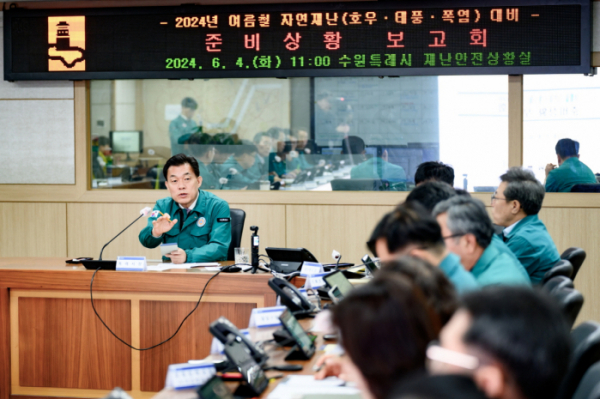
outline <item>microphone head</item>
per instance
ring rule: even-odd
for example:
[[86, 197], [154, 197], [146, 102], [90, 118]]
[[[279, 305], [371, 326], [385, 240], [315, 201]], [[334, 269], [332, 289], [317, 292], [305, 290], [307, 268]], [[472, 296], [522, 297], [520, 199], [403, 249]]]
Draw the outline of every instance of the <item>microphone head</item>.
[[141, 210], [140, 209], [140, 214], [144, 216], [149, 216], [147, 215], [151, 212], [152, 208], [148, 207], [146, 207]]
[[338, 260], [340, 257], [340, 253], [338, 251], [334, 250], [333, 250], [332, 254], [332, 258], [335, 260]]

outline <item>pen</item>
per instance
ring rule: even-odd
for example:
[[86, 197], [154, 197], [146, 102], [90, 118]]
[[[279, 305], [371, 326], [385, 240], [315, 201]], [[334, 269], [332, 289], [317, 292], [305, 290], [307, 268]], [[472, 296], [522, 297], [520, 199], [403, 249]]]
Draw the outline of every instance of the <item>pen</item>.
[[314, 367], [312, 368], [314, 372], [318, 372], [323, 368], [324, 364], [324, 363], [318, 366], [314, 365], [316, 366], [312, 366]]
[[[163, 214], [161, 211], [157, 211], [162, 215], [160, 216], [164, 216], [164, 212]], [[168, 221], [171, 222], [171, 220], [169, 217]]]

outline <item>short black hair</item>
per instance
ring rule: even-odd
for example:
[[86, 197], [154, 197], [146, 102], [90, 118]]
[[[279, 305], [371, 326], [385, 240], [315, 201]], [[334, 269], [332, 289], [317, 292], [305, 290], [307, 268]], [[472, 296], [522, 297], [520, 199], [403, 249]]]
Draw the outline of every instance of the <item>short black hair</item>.
[[456, 195], [455, 191], [452, 187], [445, 183], [437, 181], [428, 181], [414, 188], [409, 194], [406, 199], [406, 201], [416, 201], [425, 207], [430, 214], [437, 204]]
[[236, 140], [235, 137], [228, 133], [218, 133], [213, 136], [213, 140], [215, 144], [222, 145], [232, 145], [236, 144]]
[[255, 145], [251, 142], [247, 140], [243, 140], [237, 145], [232, 146], [233, 153], [234, 157], [238, 157], [243, 155], [245, 154], [249, 154], [256, 153], [257, 149]]
[[262, 137], [266, 137], [271, 138], [271, 137], [272, 136], [265, 132], [259, 132], [254, 136], [253, 141], [255, 144], [259, 144], [262, 138]]
[[357, 136], [347, 136], [342, 141], [342, 145], [341, 154], [362, 154], [365, 149], [365, 143], [363, 139]]
[[377, 275], [369, 283], [353, 289], [341, 302], [332, 309], [333, 322], [339, 329], [344, 348], [367, 382], [370, 391], [376, 399], [383, 399], [387, 397], [397, 381], [414, 373], [424, 371], [426, 350], [430, 341], [437, 338], [440, 328], [440, 324], [436, 314], [427, 303], [419, 287], [404, 276], [398, 275], [387, 275], [381, 278]]
[[444, 213], [447, 215], [447, 226], [453, 235], [466, 234], [472, 234], [475, 238], [478, 245], [485, 250], [490, 244], [495, 232], [492, 222], [483, 202], [475, 198], [463, 196], [456, 196], [447, 200], [440, 202], [434, 209], [432, 213], [434, 217]]
[[171, 166], [180, 166], [185, 164], [189, 164], [193, 171], [196, 177], [200, 176], [199, 166], [197, 161], [194, 157], [190, 157], [182, 153], [175, 155], [168, 159], [163, 168], [163, 174], [166, 180], [168, 180], [168, 171]]
[[440, 322], [444, 325], [448, 322], [458, 307], [458, 302], [457, 293], [454, 286], [448, 279], [441, 269], [432, 265], [426, 261], [419, 258], [408, 256], [404, 256], [395, 260], [383, 263], [378, 275], [384, 276], [388, 273], [397, 273], [408, 278], [421, 289], [428, 303], [440, 318]]
[[415, 184], [419, 184], [423, 182], [432, 180], [437, 181], [441, 181], [446, 183], [453, 187], [455, 178], [454, 169], [450, 166], [442, 163], [442, 162], [431, 161], [420, 164], [417, 169], [415, 173]]
[[189, 97], [185, 97], [182, 101], [181, 104], [182, 108], [188, 108], [194, 110], [196, 110], [198, 107], [198, 103], [193, 98]]
[[566, 319], [555, 302], [544, 291], [523, 287], [496, 286], [468, 293], [463, 296], [460, 308], [466, 310], [471, 316], [471, 324], [463, 338], [464, 343], [477, 348], [501, 363], [507, 368], [526, 399], [544, 399], [554, 397], [567, 370], [571, 351], [571, 343], [569, 329]]
[[427, 210], [421, 204], [414, 202], [406, 202], [397, 206], [395, 210], [385, 215], [375, 228], [369, 240], [369, 244], [375, 244], [378, 239], [386, 238], [388, 251], [393, 254], [412, 244], [428, 249], [437, 248], [444, 245], [440, 226]]
[[558, 141], [555, 147], [556, 154], [560, 156], [563, 160], [568, 157], [577, 156], [579, 152], [579, 148], [580, 146], [579, 142], [568, 138], [566, 138]]
[[535, 177], [531, 172], [518, 167], [512, 167], [504, 174], [500, 178], [502, 182], [506, 182], [507, 185], [503, 193], [507, 201], [511, 201], [515, 200], [519, 202], [522, 209], [528, 215], [537, 215], [541, 209], [545, 193], [544, 187]]

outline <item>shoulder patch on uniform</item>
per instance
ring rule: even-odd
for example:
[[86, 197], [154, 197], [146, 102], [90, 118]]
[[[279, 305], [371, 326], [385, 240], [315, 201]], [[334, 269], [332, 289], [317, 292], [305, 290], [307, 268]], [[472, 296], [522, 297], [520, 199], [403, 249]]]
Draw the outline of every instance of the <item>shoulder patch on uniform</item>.
[[231, 218], [217, 218], [217, 222], [227, 223], [231, 221]]

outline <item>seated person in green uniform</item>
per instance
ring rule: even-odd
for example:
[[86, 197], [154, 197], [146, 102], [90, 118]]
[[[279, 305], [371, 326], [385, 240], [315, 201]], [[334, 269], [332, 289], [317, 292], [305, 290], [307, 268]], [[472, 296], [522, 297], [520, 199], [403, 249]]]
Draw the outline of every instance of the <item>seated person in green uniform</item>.
[[[213, 164], [213, 169], [216, 174], [220, 174], [221, 168], [224, 163], [230, 158], [233, 153], [232, 147], [236, 144], [237, 140], [231, 135], [227, 133], [218, 133], [213, 136], [213, 141], [215, 145], [215, 153], [212, 164]], [[222, 175], [217, 177], [223, 177]]]
[[139, 239], [142, 245], [148, 248], [154, 248], [163, 243], [177, 243], [178, 249], [168, 254], [171, 261], [175, 264], [226, 260], [228, 250], [231, 240], [231, 228], [230, 209], [228, 203], [211, 193], [201, 190], [203, 179], [199, 172], [198, 162], [192, 157], [188, 157], [183, 154], [177, 154], [169, 159], [162, 170], [166, 180], [166, 186], [171, 196], [157, 201], [147, 225], [139, 234]]
[[294, 146], [294, 142], [288, 140], [284, 142], [278, 141], [276, 145], [277, 151], [278, 152], [269, 154], [269, 179], [273, 182], [279, 182], [285, 179], [293, 179], [297, 176], [298, 168], [297, 159], [293, 155], [295, 153]]
[[[561, 383], [567, 373], [571, 356], [571, 336], [566, 319], [555, 301], [542, 291], [538, 291], [519, 286], [496, 286], [469, 293], [463, 296], [458, 310], [440, 332], [439, 345], [429, 347], [445, 357], [430, 360], [428, 367], [433, 374], [469, 374], [489, 399], [540, 399], [555, 398]], [[450, 363], [443, 360], [457, 359], [460, 354], [465, 361], [470, 358], [471, 362]], [[469, 369], [463, 366], [469, 363], [475, 366]]]
[[540, 284], [546, 272], [556, 264], [560, 259], [557, 249], [544, 224], [538, 217], [545, 194], [544, 188], [531, 172], [522, 169], [518, 167], [513, 167], [500, 177], [501, 183], [492, 197], [491, 205], [492, 209], [491, 213], [494, 223], [504, 228], [502, 236], [503, 240], [525, 268], [533, 284]]
[[198, 162], [200, 174], [202, 178], [202, 188], [205, 190], [210, 190], [221, 189], [222, 185], [219, 180], [219, 174], [215, 173], [213, 161], [216, 152], [212, 137], [205, 133], [196, 133], [191, 136], [186, 145], [186, 153], [194, 157]]
[[409, 194], [406, 199], [407, 202], [411, 201], [415, 201], [421, 204], [431, 214], [436, 205], [441, 202], [457, 195], [456, 191], [452, 187], [445, 183], [437, 181], [427, 181], [414, 188]]
[[350, 155], [352, 163], [357, 165], [351, 169], [351, 179], [379, 179], [389, 181], [391, 190], [400, 191], [406, 190], [406, 174], [403, 167], [387, 162], [385, 153], [383, 158], [375, 157], [368, 159], [365, 155], [365, 144], [361, 137], [355, 136], [348, 136], [342, 140], [342, 149], [341, 153]]
[[169, 133], [171, 144], [171, 151], [173, 155], [178, 154], [183, 152], [183, 144], [178, 141], [183, 136], [199, 132], [199, 125], [192, 119], [198, 107], [197, 103], [194, 99], [187, 97], [182, 100], [181, 107], [181, 114], [169, 123]]
[[551, 163], [546, 166], [545, 171], [546, 176], [545, 187], [546, 192], [570, 192], [572, 187], [578, 184], [597, 184], [596, 176], [591, 169], [579, 160], [579, 142], [566, 138], [558, 141], [555, 147], [558, 161], [558, 167]]
[[269, 159], [269, 155], [272, 150], [272, 138], [268, 133], [264, 132], [258, 132], [254, 137], [253, 141], [256, 147], [257, 152], [255, 158], [255, 162], [251, 169], [250, 173], [254, 176], [256, 180], [267, 180]]
[[395, 210], [383, 217], [374, 230], [368, 243], [369, 249], [384, 262], [392, 260], [404, 255], [416, 257], [426, 261], [434, 266], [439, 267], [453, 284], [459, 294], [479, 287], [473, 275], [466, 270], [461, 264], [458, 256], [452, 253], [446, 248], [439, 224], [421, 205], [415, 202], [409, 202], [397, 206]]
[[454, 181], [455, 177], [453, 168], [440, 162], [433, 161], [429, 161], [420, 164], [418, 167], [414, 177], [416, 187], [428, 181], [438, 181], [446, 183], [453, 187], [454, 187]]
[[255, 162], [257, 150], [255, 145], [251, 142], [246, 140], [242, 140], [241, 144], [232, 146], [233, 154], [221, 167], [221, 176], [228, 180], [223, 185], [223, 189], [245, 189], [251, 184], [257, 181], [256, 177], [251, 173], [251, 169]]
[[295, 149], [298, 154], [298, 165], [301, 170], [309, 169], [315, 166], [309, 161], [309, 160], [312, 155], [311, 143], [309, 139], [309, 134], [307, 129], [303, 128], [296, 128], [292, 130], [292, 137], [296, 142]]
[[531, 285], [530, 279], [526, 271], [514, 254], [494, 232], [493, 225], [484, 205], [480, 200], [464, 196], [455, 196], [436, 205], [433, 211], [433, 215], [440, 225], [446, 246], [451, 252], [459, 256], [462, 264], [466, 270], [470, 271], [480, 286], [499, 284], [518, 285]]

